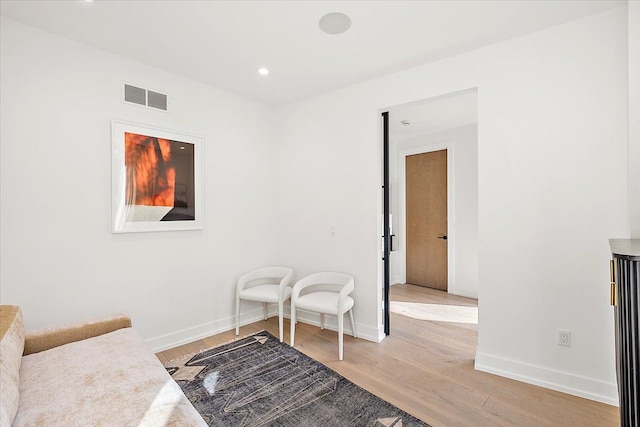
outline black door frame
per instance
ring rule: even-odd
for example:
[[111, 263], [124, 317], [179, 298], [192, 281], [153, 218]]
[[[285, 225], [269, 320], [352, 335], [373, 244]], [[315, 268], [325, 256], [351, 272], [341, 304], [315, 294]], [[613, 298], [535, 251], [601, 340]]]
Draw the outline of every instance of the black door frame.
[[390, 281], [390, 227], [389, 220], [390, 208], [389, 203], [390, 197], [389, 174], [389, 112], [387, 111], [382, 113], [383, 127], [383, 252], [384, 286], [383, 290], [384, 298], [383, 312], [384, 322], [384, 332], [386, 336], [390, 335], [389, 297]]

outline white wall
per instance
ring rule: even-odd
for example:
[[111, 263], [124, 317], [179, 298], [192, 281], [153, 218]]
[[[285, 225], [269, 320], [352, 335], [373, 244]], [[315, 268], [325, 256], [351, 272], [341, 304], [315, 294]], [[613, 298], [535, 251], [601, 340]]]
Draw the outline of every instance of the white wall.
[[[272, 108], [2, 18], [0, 59], [1, 97], [1, 303], [21, 305], [27, 328], [37, 328], [109, 314], [119, 309], [129, 313], [137, 330], [156, 350], [231, 327], [235, 279], [249, 268], [275, 262], [273, 144]], [[205, 229], [200, 231], [149, 233], [115, 235], [110, 232], [111, 145], [110, 122], [114, 118], [204, 136]], [[169, 94], [169, 113], [126, 104], [120, 100], [123, 82], [133, 83]]]
[[452, 161], [448, 166], [453, 179], [448, 183], [453, 208], [449, 213], [449, 238], [448, 243], [450, 251], [449, 263], [452, 268], [448, 285], [448, 292], [477, 299], [478, 293], [478, 167], [477, 124], [457, 128], [446, 131], [408, 138], [397, 141], [392, 141], [393, 155], [390, 155], [390, 176], [391, 188], [398, 189], [390, 195], [398, 251], [394, 251], [391, 261], [392, 278], [396, 277], [398, 281], [391, 283], [404, 283], [406, 275], [406, 262], [405, 245], [406, 237], [403, 232], [405, 210], [401, 208], [403, 197], [399, 194], [404, 191], [404, 173], [400, 173], [407, 152], [416, 153], [432, 150], [433, 146], [443, 147], [443, 144], [448, 144]]
[[[381, 134], [380, 111], [393, 106], [471, 88], [478, 87], [478, 171], [480, 324], [477, 368], [612, 403], [616, 401], [612, 310], [608, 303], [608, 238], [627, 234], [627, 89], [626, 7], [604, 13], [330, 93], [278, 108], [277, 122], [279, 211], [278, 216], [279, 242], [278, 259], [303, 273], [327, 269], [344, 270], [356, 276], [356, 321], [371, 337], [381, 324], [380, 305]], [[572, 330], [572, 348], [559, 347], [556, 343], [557, 329]], [[337, 225], [338, 236], [330, 237], [330, 225]]]
[[[263, 105], [3, 19], [0, 30], [1, 216], [0, 300], [23, 306], [28, 328], [84, 319], [120, 309], [130, 312], [137, 330], [156, 348], [231, 327], [233, 281], [252, 266], [276, 262], [293, 266], [299, 276], [319, 269], [351, 272], [356, 278], [356, 319], [360, 335], [374, 340], [380, 336], [381, 111], [400, 104], [477, 87], [479, 115], [478, 141], [479, 265], [480, 320], [477, 368], [605, 401], [616, 400], [612, 313], [608, 303], [608, 237], [628, 235], [627, 128], [627, 8], [621, 8], [289, 105], [275, 112]], [[117, 235], [110, 234], [110, 120], [116, 118], [205, 136], [206, 227], [203, 231]], [[172, 111], [163, 113], [121, 103], [120, 90], [125, 81], [169, 93]], [[555, 344], [557, 328], [572, 330], [573, 347], [563, 349]]]
[[628, 159], [629, 171], [629, 203], [630, 237], [640, 239], [640, 1], [628, 1], [628, 68], [629, 90], [629, 155]]
[[[363, 119], [361, 110], [343, 104], [339, 93], [282, 108], [276, 122], [278, 126], [276, 136], [279, 166], [277, 171], [278, 229], [278, 258], [281, 263], [294, 267], [298, 277], [319, 271], [340, 271], [353, 274], [356, 282], [354, 314], [358, 336], [378, 341], [380, 312], [376, 309], [378, 298], [376, 289], [378, 260], [381, 256], [378, 242], [381, 228], [377, 221], [378, 206], [381, 190], [381, 183], [379, 171], [380, 160], [377, 148], [377, 112], [369, 111], [371, 117]], [[360, 130], [371, 126], [374, 136], [373, 140], [363, 139]], [[358, 100], [348, 95], [343, 100], [350, 104]], [[335, 236], [331, 235], [331, 226], [335, 226]], [[329, 326], [333, 319], [326, 319]]]

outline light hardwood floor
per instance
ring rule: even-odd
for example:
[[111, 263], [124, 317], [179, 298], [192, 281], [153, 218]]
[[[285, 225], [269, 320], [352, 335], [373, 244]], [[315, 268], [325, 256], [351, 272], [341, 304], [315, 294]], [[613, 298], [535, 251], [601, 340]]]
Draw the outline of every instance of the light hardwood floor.
[[[433, 426], [619, 426], [619, 408], [474, 370], [473, 366], [477, 340], [477, 325], [419, 320], [391, 313], [391, 334], [379, 344], [345, 335], [344, 361], [338, 361], [337, 333], [301, 323], [296, 327], [296, 349], [321, 362], [355, 383]], [[396, 285], [391, 288], [391, 300], [472, 306], [478, 305], [475, 300], [451, 295], [438, 291], [411, 285]], [[156, 354], [162, 362], [236, 339], [233, 330]], [[277, 316], [241, 328], [241, 336], [264, 330], [278, 336]], [[285, 319], [285, 342], [289, 341], [289, 323]]]

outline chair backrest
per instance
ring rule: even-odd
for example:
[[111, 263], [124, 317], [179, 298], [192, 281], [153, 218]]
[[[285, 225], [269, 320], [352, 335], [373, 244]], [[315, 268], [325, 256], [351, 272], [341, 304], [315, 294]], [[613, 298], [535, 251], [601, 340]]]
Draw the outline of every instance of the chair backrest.
[[251, 286], [257, 285], [263, 283], [272, 283], [274, 282], [279, 283], [285, 279], [285, 285], [290, 283], [293, 277], [293, 269], [287, 267], [271, 266], [269, 267], [264, 267], [253, 270], [245, 274], [238, 279], [238, 283], [247, 284], [254, 281]]
[[307, 292], [318, 291], [328, 291], [339, 292], [347, 295], [354, 290], [354, 279], [352, 276], [345, 273], [335, 272], [319, 272], [308, 275], [296, 283], [294, 287], [299, 289], [299, 294], [301, 295]]

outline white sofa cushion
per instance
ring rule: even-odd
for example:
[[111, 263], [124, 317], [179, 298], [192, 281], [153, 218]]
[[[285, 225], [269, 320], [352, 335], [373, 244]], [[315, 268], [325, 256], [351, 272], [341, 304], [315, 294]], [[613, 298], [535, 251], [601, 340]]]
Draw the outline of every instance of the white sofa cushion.
[[20, 373], [20, 404], [13, 426], [41, 426], [45, 425], [84, 426], [207, 426], [204, 421], [159, 361], [133, 329], [123, 328], [103, 335], [64, 345], [23, 357]]
[[24, 346], [24, 332], [22, 314], [21, 309], [16, 306], [2, 306], [0, 309], [0, 397], [0, 427], [10, 426], [14, 418], [19, 405], [19, 376]]

